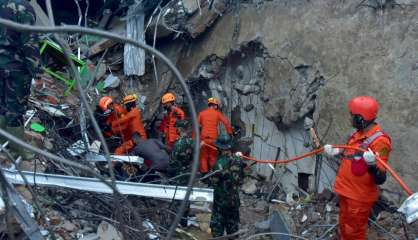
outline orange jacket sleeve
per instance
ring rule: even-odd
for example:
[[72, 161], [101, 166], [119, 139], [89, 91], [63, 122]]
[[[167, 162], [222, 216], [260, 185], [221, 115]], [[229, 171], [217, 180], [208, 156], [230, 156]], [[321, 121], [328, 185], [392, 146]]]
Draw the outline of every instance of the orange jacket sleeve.
[[123, 125], [129, 123], [130, 120], [135, 117], [135, 115], [131, 113], [132, 111], [122, 117], [117, 120], [113, 121], [112, 124], [112, 129], [115, 125], [115, 127], [119, 125]]
[[[392, 149], [390, 140], [386, 137], [380, 137], [374, 141], [370, 147], [370, 149], [380, 157], [383, 161], [388, 162], [390, 153]], [[386, 169], [380, 164], [381, 163], [377, 161], [377, 165], [380, 170], [384, 171]]]
[[141, 113], [139, 110], [133, 110], [132, 112], [133, 117], [131, 120], [130, 125], [131, 123], [131, 128], [132, 134], [136, 132], [144, 139], [147, 139], [146, 131], [142, 122], [142, 118]]
[[117, 155], [127, 155], [127, 153], [135, 147], [135, 144], [130, 140], [128, 141], [127, 141], [123, 143], [117, 148], [115, 149], [114, 154]]
[[177, 107], [175, 107], [174, 110], [175, 116], [177, 119], [184, 120], [185, 116], [185, 114], [183, 110]]
[[231, 135], [232, 135], [233, 132], [232, 129], [231, 125], [229, 121], [225, 116], [223, 113], [219, 112], [219, 119], [224, 125], [228, 134]]

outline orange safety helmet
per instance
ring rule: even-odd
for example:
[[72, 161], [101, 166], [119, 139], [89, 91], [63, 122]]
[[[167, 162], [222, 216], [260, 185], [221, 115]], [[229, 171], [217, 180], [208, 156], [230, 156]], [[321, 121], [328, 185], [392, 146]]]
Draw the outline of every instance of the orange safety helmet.
[[174, 102], [176, 99], [175, 95], [171, 93], [167, 93], [163, 95], [162, 98], [162, 103], [164, 104], [170, 102]]
[[132, 102], [134, 102], [138, 99], [137, 98], [136, 94], [130, 94], [132, 95], [128, 95], [124, 97], [123, 102], [125, 104]]
[[374, 120], [377, 116], [377, 112], [378, 114], [379, 107], [378, 103], [375, 98], [368, 96], [357, 96], [359, 97], [355, 97], [349, 101], [348, 106], [349, 109], [351, 114], [356, 115], [360, 115], [365, 121], [369, 121]]
[[106, 96], [102, 97], [99, 101], [99, 107], [103, 110], [101, 111], [105, 111], [109, 110], [109, 105], [113, 103], [113, 102], [112, 98], [108, 96]]
[[208, 104], [212, 104], [219, 105], [219, 100], [216, 98], [212, 97], [208, 99]]

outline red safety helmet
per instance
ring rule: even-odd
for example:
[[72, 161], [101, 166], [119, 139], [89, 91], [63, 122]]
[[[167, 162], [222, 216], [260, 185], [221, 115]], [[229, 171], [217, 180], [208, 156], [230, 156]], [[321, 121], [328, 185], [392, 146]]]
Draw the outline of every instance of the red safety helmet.
[[378, 103], [375, 98], [368, 96], [357, 96], [359, 97], [355, 97], [349, 101], [348, 106], [350, 113], [354, 115], [360, 115], [365, 121], [369, 121], [374, 120], [377, 116], [377, 112], [378, 114], [379, 107]]
[[108, 110], [109, 110], [109, 105], [113, 103], [113, 102], [112, 98], [108, 96], [106, 96], [102, 97], [99, 101], [99, 106], [102, 110], [104, 112]]

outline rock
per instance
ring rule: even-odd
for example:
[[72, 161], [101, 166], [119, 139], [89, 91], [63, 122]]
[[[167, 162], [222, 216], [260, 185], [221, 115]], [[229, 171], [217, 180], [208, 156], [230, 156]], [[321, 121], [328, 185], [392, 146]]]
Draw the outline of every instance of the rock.
[[258, 202], [257, 200], [254, 210], [257, 212], [262, 213], [266, 213], [268, 210], [268, 206], [269, 208], [268, 202], [264, 200], [259, 200]]
[[270, 229], [271, 219], [267, 219], [269, 220], [260, 221], [255, 223], [254, 226], [257, 230], [262, 231], [266, 231]]
[[[182, 0], [183, 5], [184, 9], [185, 7], [186, 13], [191, 14], [195, 12], [197, 9], [198, 11], [198, 2], [195, 0]], [[197, 0], [199, 1], [201, 0]]]
[[318, 212], [313, 212], [310, 217], [309, 221], [312, 223], [316, 223], [321, 220], [321, 214]]
[[97, 231], [97, 235], [98, 235], [100, 240], [122, 240], [123, 238], [121, 233], [117, 231], [117, 229], [112, 225], [106, 222], [102, 221], [98, 227]]
[[257, 192], [257, 184], [256, 186], [257, 180], [253, 179], [250, 179], [244, 183], [241, 189], [242, 189], [243, 192], [247, 194], [253, 194]]
[[52, 225], [56, 225], [60, 224], [61, 220], [60, 216], [56, 215], [52, 215], [54, 216], [50, 216], [49, 219], [49, 223]]
[[241, 65], [239, 65], [236, 69], [236, 74], [239, 79], [243, 79], [244, 75], [244, 67]]
[[254, 105], [253, 104], [249, 104], [245, 106], [244, 109], [246, 112], [250, 112], [253, 108], [254, 110]]
[[325, 188], [321, 193], [317, 196], [319, 201], [323, 202], [327, 202], [331, 200], [333, 199], [331, 198], [333, 198], [335, 194], [330, 190]]
[[72, 232], [76, 230], [77, 228], [77, 226], [71, 222], [67, 220], [66, 220], [59, 226], [69, 232]]
[[205, 232], [210, 233], [210, 227], [209, 225], [211, 217], [211, 214], [199, 213], [196, 214], [197, 222], [199, 223], [199, 227], [201, 231]]
[[198, 73], [199, 77], [205, 78], [206, 79], [210, 79], [214, 77], [215, 75], [215, 74], [209, 71], [209, 67], [206, 65], [202, 65], [201, 68], [200, 68]]
[[267, 102], [269, 102], [270, 98], [267, 96], [263, 95], [260, 97], [262, 101], [266, 103]]
[[46, 138], [44, 140], [44, 147], [48, 150], [53, 150], [53, 145], [51, 139], [47, 138]]
[[259, 93], [260, 89], [260, 87], [255, 85], [250, 85], [238, 84], [240, 83], [236, 84], [235, 83], [234, 87], [240, 94], [244, 95], [248, 95], [254, 93]]

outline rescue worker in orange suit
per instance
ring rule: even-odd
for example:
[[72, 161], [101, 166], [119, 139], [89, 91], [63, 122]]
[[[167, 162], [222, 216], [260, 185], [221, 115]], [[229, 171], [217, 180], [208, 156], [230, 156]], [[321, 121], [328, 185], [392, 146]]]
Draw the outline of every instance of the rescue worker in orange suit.
[[387, 134], [383, 132], [379, 124], [375, 122], [379, 107], [377, 102], [373, 97], [367, 96], [360, 96], [352, 99], [348, 105], [351, 115], [352, 125], [356, 130], [353, 135], [349, 138], [347, 145], [358, 147], [367, 150], [365, 153], [352, 150], [343, 150], [335, 148], [328, 144], [324, 146], [325, 153], [329, 156], [341, 156], [341, 164], [339, 168], [334, 187], [334, 191], [339, 195], [339, 208], [340, 206], [339, 221], [341, 239], [346, 240], [359, 240], [366, 239], [367, 232], [368, 220], [373, 204], [377, 201], [379, 194], [379, 190], [378, 186], [384, 183], [386, 179], [386, 172], [384, 168], [380, 163], [376, 161], [376, 156], [387, 162], [392, 148], [390, 138]]
[[[127, 110], [123, 107], [120, 105], [113, 102], [112, 98], [108, 96], [103, 96], [99, 101], [98, 108], [96, 111], [96, 116], [98, 116], [98, 121], [99, 125], [101, 128], [105, 137], [110, 137], [116, 134], [117, 135], [121, 135], [121, 132], [113, 132], [112, 129], [112, 123], [127, 114]], [[119, 129], [122, 130], [124, 129]]]
[[202, 144], [200, 152], [200, 165], [199, 169], [202, 174], [206, 173], [215, 166], [217, 159], [217, 149], [206, 145], [205, 144], [213, 145], [218, 137], [218, 126], [220, 122], [224, 125], [227, 132], [230, 136], [232, 133], [232, 128], [230, 123], [223, 113], [219, 111], [219, 100], [213, 97], [208, 99], [208, 108], [200, 112], [198, 116], [198, 121], [200, 126], [201, 132], [200, 141], [206, 143]]
[[165, 144], [169, 147], [167, 148], [172, 149], [173, 146], [179, 137], [179, 135], [176, 128], [175, 129], [175, 124], [177, 120], [184, 120], [185, 116], [185, 114], [183, 110], [175, 105], [175, 102], [176, 98], [174, 94], [170, 93], [167, 93], [163, 95], [162, 100], [161, 100], [164, 108], [167, 112], [166, 117], [165, 115], [166, 121], [164, 126]]
[[119, 129], [127, 129], [123, 133], [123, 141], [122, 145], [118, 147], [115, 151], [115, 155], [126, 155], [134, 146], [131, 141], [133, 133], [138, 133], [142, 139], [147, 139], [147, 137], [144, 126], [142, 120], [141, 113], [136, 105], [137, 96], [133, 94], [126, 96], [123, 100], [124, 104], [128, 112], [128, 113], [121, 118], [117, 120], [112, 123], [112, 128], [116, 131]]

